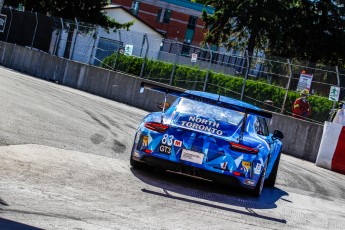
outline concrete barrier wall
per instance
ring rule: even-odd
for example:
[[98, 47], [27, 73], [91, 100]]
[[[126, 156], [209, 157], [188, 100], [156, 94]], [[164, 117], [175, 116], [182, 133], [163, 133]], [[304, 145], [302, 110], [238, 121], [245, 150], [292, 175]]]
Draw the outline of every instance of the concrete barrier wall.
[[292, 117], [274, 113], [269, 127], [271, 133], [276, 129], [282, 131], [284, 135], [282, 152], [311, 162], [316, 162], [317, 155], [319, 149], [323, 131], [323, 125], [313, 123], [302, 120], [296, 119]]
[[[141, 79], [137, 77], [92, 66], [68, 60], [37, 51], [31, 50], [27, 48], [11, 44], [0, 42], [0, 63], [5, 66], [21, 72], [27, 73], [35, 77], [56, 82], [71, 87], [104, 97], [149, 111], [158, 111], [158, 104], [162, 102], [164, 95], [155, 91], [146, 90], [143, 94], [139, 94], [139, 90]], [[273, 114], [272, 122], [269, 126], [272, 133], [276, 128], [284, 133], [283, 146], [282, 152], [308, 161], [315, 162], [316, 160], [322, 136], [323, 126], [279, 114]], [[174, 97], [169, 97], [169, 101], [173, 103]]]

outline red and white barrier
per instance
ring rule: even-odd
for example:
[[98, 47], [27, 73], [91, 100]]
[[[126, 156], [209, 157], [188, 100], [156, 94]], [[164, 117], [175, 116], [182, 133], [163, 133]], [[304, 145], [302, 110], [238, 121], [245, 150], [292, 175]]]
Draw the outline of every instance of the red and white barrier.
[[316, 165], [330, 170], [345, 174], [345, 126], [336, 123], [326, 122], [325, 121], [322, 138], [318, 154], [316, 161]]

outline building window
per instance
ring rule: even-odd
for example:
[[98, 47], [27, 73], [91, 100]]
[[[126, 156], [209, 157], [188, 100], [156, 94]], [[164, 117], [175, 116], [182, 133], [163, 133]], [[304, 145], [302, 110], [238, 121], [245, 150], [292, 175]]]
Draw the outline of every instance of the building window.
[[172, 11], [171, 13], [171, 10], [167, 9], [166, 9], [164, 13], [163, 20], [164, 23], [169, 23]]
[[140, 6], [140, 2], [138, 1], [132, 1], [131, 10], [132, 14], [137, 15], [138, 15], [139, 10]]
[[197, 22], [197, 20], [198, 18], [194, 16], [190, 16], [189, 21], [187, 27], [189, 29], [193, 29], [194, 30], [196, 26]]
[[160, 22], [161, 15], [162, 13], [162, 8], [159, 8], [158, 11], [157, 18], [156, 16], [156, 21]]
[[192, 41], [194, 34], [194, 29], [187, 29], [186, 31], [185, 38], [184, 42], [188, 44], [191, 44], [192, 42]]
[[197, 22], [197, 17], [193, 16], [190, 16], [189, 19], [187, 26], [187, 28], [185, 36], [184, 43], [189, 44], [191, 44], [194, 36], [194, 33]]

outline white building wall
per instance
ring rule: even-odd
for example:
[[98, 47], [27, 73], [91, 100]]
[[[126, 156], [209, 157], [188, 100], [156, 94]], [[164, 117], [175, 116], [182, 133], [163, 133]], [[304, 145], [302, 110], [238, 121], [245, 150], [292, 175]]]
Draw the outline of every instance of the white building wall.
[[[98, 42], [100, 37], [122, 42], [124, 45], [133, 45], [133, 56], [144, 57], [146, 53], [147, 47], [149, 47], [148, 54], [148, 58], [157, 60], [163, 36], [162, 35], [133, 16], [122, 8], [116, 8], [108, 10], [107, 15], [113, 18], [120, 23], [124, 23], [135, 20], [133, 27], [132, 25], [129, 31], [125, 30], [118, 30], [115, 32], [111, 30], [108, 34], [105, 29], [97, 26], [96, 41], [94, 37], [95, 30], [84, 34], [82, 31], [78, 31], [77, 37], [75, 40], [76, 30], [72, 40], [72, 45], [71, 49], [74, 53], [69, 57], [73, 60], [80, 62], [93, 64], [95, 55], [97, 51]], [[57, 50], [56, 52], [59, 57], [63, 57], [66, 46], [68, 34], [66, 30], [62, 30], [57, 40], [57, 31], [53, 32], [51, 49], [52, 53], [55, 45]], [[143, 40], [146, 33], [148, 40], [148, 46], [146, 40], [143, 45]], [[58, 44], [55, 43], [58, 39]]]
[[[143, 32], [120, 30], [116, 32], [108, 34], [104, 29], [100, 29], [99, 32], [98, 36], [101, 37], [117, 40], [121, 42], [123, 42], [124, 46], [127, 45], [133, 45], [133, 51], [132, 55], [135, 56], [140, 57], [144, 57], [147, 49], [147, 44], [146, 40], [143, 46], [143, 41], [145, 33]], [[153, 59], [157, 59], [161, 44], [163, 38], [161, 36], [157, 36], [153, 34], [147, 34], [148, 44], [149, 49], [148, 54], [148, 58]]]
[[[152, 59], [157, 59], [163, 37], [161, 34], [138, 19], [125, 10], [121, 8], [111, 8], [106, 10], [106, 14], [110, 17], [121, 23], [126, 23], [134, 20], [134, 24], [131, 26], [129, 31], [124, 30], [120, 30], [120, 34], [118, 33], [117, 39], [122, 42], [126, 45], [133, 45], [133, 51], [132, 55], [144, 57], [147, 47], [147, 43], [143, 44], [144, 34], [147, 34], [148, 41], [149, 47], [148, 57]], [[100, 31], [100, 36], [104, 36], [104, 30], [102, 34]]]

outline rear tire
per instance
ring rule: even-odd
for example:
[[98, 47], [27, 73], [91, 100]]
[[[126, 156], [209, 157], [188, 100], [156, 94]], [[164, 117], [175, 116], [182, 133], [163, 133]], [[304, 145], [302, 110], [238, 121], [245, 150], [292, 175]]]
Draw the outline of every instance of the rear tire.
[[269, 176], [265, 181], [265, 186], [270, 187], [274, 187], [275, 185], [278, 169], [281, 155], [281, 152], [279, 152], [278, 156], [275, 162], [274, 163], [272, 170]]
[[261, 174], [260, 178], [254, 190], [251, 190], [250, 193], [252, 196], [259, 197], [261, 194], [264, 186], [266, 170], [267, 166], [267, 164], [266, 162], [263, 172]]

